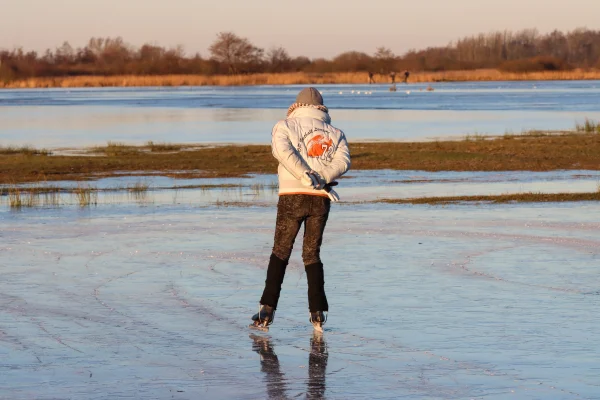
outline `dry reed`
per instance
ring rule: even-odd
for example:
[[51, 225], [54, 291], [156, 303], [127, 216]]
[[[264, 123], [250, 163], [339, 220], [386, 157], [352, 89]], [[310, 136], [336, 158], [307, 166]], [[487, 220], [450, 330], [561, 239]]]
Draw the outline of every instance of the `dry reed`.
[[60, 193], [61, 189], [55, 186], [49, 186], [42, 183], [28, 187], [19, 186], [13, 183], [7, 188], [0, 191], [0, 196], [4, 197], [6, 193], [8, 200], [8, 204], [11, 209], [20, 209], [24, 207], [28, 208], [44, 206], [57, 207], [60, 205]]
[[128, 191], [134, 193], [140, 193], [147, 192], [149, 188], [149, 184], [146, 182], [142, 181], [138, 181], [128, 186]]
[[575, 128], [577, 132], [593, 133], [597, 133], [600, 134], [600, 122], [598, 122], [586, 118], [584, 122], [582, 123], [576, 123], [576, 128]]
[[11, 146], [0, 146], [0, 155], [22, 155], [29, 156], [38, 155], [43, 156], [52, 155], [51, 151], [44, 149], [37, 149], [31, 146], [24, 146], [17, 147]]
[[107, 156], [115, 156], [130, 155], [139, 153], [140, 149], [137, 147], [124, 144], [125, 143], [108, 141], [106, 146], [102, 146], [94, 147], [90, 149], [90, 153], [103, 153]]
[[[238, 75], [152, 75], [138, 76], [134, 75], [102, 76], [48, 77], [32, 78], [8, 82], [0, 82], [0, 88], [41, 88], [60, 87], [64, 88], [83, 87], [138, 87], [161, 86], [237, 86], [270, 85], [317, 84], [363, 84], [368, 82], [367, 72], [327, 73], [298, 73], [269, 73]], [[579, 69], [568, 71], [554, 71], [519, 73], [502, 72], [496, 69], [482, 69], [478, 70], [445, 71], [439, 72], [412, 72], [408, 83], [433, 82], [485, 81], [499, 81], [558, 80], [600, 80], [600, 70], [587, 70]], [[389, 77], [385, 75], [375, 75], [375, 83], [389, 83]]]
[[78, 185], [74, 192], [78, 203], [80, 207], [84, 207], [92, 205], [97, 205], [98, 198], [98, 194], [96, 189], [85, 185]]

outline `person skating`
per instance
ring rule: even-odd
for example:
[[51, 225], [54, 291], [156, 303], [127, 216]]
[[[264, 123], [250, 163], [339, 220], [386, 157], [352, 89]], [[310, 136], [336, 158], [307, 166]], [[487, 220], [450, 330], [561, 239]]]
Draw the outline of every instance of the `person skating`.
[[374, 78], [374, 74], [372, 72], [368, 71], [368, 84], [371, 84], [375, 83]]
[[407, 69], [404, 73], [404, 77], [403, 81], [406, 85], [408, 83], [409, 75], [410, 77], [410, 73]]
[[326, 320], [325, 313], [329, 309], [324, 287], [324, 271], [320, 256], [323, 234], [330, 210], [330, 203], [338, 201], [340, 196], [330, 187], [337, 184], [336, 180], [348, 171], [351, 165], [350, 154], [345, 134], [330, 124], [331, 120], [327, 108], [323, 103], [323, 98], [317, 89], [310, 87], [302, 90], [298, 95], [294, 104], [289, 107], [286, 118], [275, 125], [272, 132], [272, 154], [278, 161], [279, 196], [273, 249], [268, 266], [264, 289], [260, 302], [259, 312], [252, 316], [252, 327], [267, 330], [269, 325], [273, 322], [285, 273], [295, 240], [300, 228], [304, 224], [303, 250], [302, 255], [308, 283], [309, 320], [317, 331], [322, 331], [322, 327]]

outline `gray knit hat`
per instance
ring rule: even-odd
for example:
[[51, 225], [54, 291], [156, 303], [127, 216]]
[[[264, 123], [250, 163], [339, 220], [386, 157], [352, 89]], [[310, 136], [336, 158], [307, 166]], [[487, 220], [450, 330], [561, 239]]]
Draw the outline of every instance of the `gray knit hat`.
[[319, 106], [317, 105], [323, 105], [323, 99], [320, 93], [316, 88], [312, 87], [308, 87], [300, 91], [296, 99], [296, 103]]

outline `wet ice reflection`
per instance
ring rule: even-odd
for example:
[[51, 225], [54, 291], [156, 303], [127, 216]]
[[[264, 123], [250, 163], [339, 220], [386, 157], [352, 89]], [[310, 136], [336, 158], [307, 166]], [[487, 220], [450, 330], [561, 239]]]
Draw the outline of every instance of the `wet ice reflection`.
[[[264, 374], [264, 378], [267, 394], [269, 399], [283, 399], [288, 398], [287, 381], [272, 343], [270, 337], [251, 333], [250, 337], [253, 343], [251, 348], [260, 355], [260, 360], [261, 370]], [[306, 398], [313, 398], [317, 399], [324, 398], [326, 389], [326, 372], [328, 356], [325, 339], [322, 334], [314, 334], [310, 340], [310, 351], [308, 357], [308, 361], [306, 385]]]

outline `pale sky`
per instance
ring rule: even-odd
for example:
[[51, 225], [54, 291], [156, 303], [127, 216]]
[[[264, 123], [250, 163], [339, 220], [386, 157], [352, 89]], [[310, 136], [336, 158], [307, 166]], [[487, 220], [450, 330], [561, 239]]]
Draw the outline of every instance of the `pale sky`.
[[345, 51], [355, 50], [373, 54], [377, 46], [385, 46], [400, 55], [412, 48], [420, 49], [429, 46], [446, 45], [451, 41], [464, 36], [496, 30], [534, 28], [544, 33], [557, 29], [566, 31], [581, 27], [600, 29], [600, 0], [315, 0], [0, 0], [0, 48], [9, 49], [16, 47], [39, 51], [59, 46], [66, 40], [74, 47], [84, 46], [91, 37], [122, 36], [125, 41], [135, 46], [152, 43], [167, 47], [183, 45], [188, 54], [199, 52], [204, 57], [209, 57], [208, 48], [220, 31], [232, 31], [260, 47], [283, 46], [293, 56], [323, 57], [330, 58]]

